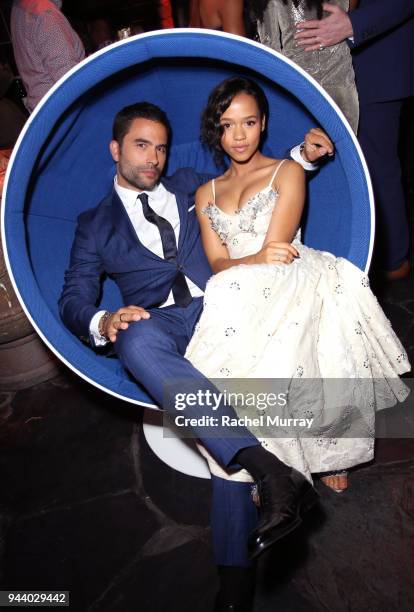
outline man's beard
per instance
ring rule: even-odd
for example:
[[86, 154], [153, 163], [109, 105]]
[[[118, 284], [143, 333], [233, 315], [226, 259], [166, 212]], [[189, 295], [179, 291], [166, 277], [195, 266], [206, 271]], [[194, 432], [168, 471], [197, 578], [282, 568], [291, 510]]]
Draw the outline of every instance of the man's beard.
[[[119, 173], [123, 178], [124, 180], [137, 189], [141, 191], [151, 191], [157, 186], [161, 175], [161, 171], [159, 168], [150, 166], [135, 167], [135, 168], [130, 165], [124, 165], [119, 161], [118, 168]], [[153, 171], [156, 175], [153, 180], [149, 177], [141, 176], [141, 173], [149, 170]]]

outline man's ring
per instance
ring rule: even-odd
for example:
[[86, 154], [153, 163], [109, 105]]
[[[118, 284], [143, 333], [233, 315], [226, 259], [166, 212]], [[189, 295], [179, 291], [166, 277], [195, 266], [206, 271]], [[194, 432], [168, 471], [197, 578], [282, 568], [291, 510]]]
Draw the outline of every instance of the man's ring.
[[320, 51], [324, 50], [325, 46], [324, 48], [323, 44], [321, 44], [319, 45], [319, 49]]
[[121, 313], [120, 316], [120, 322], [124, 322], [123, 321], [122, 317], [124, 313]]

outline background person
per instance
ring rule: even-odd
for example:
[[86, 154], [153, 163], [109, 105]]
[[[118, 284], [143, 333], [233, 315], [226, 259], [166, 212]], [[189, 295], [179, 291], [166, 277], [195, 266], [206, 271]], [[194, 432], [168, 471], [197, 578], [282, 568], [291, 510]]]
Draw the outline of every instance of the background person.
[[243, 0], [192, 0], [190, 7], [190, 27], [199, 27], [222, 31], [242, 36], [246, 36], [246, 30], [244, 22], [244, 4]]
[[360, 121], [358, 137], [369, 167], [375, 193], [377, 220], [376, 249], [376, 264], [383, 269], [388, 280], [395, 280], [406, 277], [411, 269], [408, 262], [409, 232], [401, 174], [401, 167], [398, 151], [399, 132], [401, 111], [404, 100], [414, 95], [414, 2], [407, 0], [360, 0], [358, 8], [348, 14], [339, 7], [324, 4], [324, 8], [330, 15], [320, 21], [305, 21], [298, 24], [297, 43], [310, 53], [321, 45], [329, 48], [351, 38], [353, 46], [353, 60], [360, 103]]
[[[320, 44], [309, 53], [296, 44], [295, 36], [298, 23], [308, 19], [315, 19], [323, 16], [323, 0], [262, 0], [251, 2], [253, 13], [258, 21], [257, 26], [260, 42], [280, 52], [300, 66], [321, 84], [339, 106], [355, 133], [358, 127], [359, 112], [358, 97], [355, 81], [350, 50], [346, 42], [342, 41], [332, 47], [327, 48]], [[345, 10], [355, 8], [358, 0], [336, 0], [337, 4]]]
[[62, 5], [61, 0], [14, 0], [11, 15], [11, 34], [14, 53], [17, 67], [27, 92], [27, 108], [31, 112], [38, 103], [54, 84], [71, 68], [81, 61], [85, 56], [85, 52], [82, 42], [60, 9]]

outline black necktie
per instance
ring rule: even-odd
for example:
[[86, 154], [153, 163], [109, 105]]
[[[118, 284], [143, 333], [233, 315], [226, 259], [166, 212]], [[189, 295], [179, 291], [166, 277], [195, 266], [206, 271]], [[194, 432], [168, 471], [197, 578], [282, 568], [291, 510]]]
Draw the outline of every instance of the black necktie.
[[[149, 206], [147, 193], [143, 193], [138, 196], [142, 204], [143, 213], [146, 220], [155, 225], [159, 229], [164, 256], [167, 261], [176, 261], [177, 255], [177, 248], [175, 234], [172, 226], [169, 221], [155, 213], [155, 211]], [[192, 299], [184, 274], [179, 270], [175, 277], [171, 288], [175, 303], [181, 307], [185, 307], [189, 305]]]

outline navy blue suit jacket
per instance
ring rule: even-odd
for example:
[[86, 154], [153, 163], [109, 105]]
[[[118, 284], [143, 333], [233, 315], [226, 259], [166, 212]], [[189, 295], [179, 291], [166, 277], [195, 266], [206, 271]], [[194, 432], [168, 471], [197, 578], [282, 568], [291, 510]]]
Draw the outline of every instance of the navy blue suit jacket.
[[59, 303], [61, 317], [66, 326], [75, 334], [81, 337], [88, 337], [90, 321], [97, 310], [103, 276], [108, 275], [118, 284], [125, 305], [136, 305], [148, 308], [161, 304], [167, 297], [178, 269], [203, 290], [212, 272], [204, 252], [200, 238], [200, 231], [194, 208], [194, 197], [196, 189], [211, 177], [197, 174], [193, 169], [179, 169], [172, 177], [161, 180], [165, 188], [176, 196], [180, 219], [180, 229], [177, 262], [168, 261], [156, 255], [140, 243], [122, 203], [115, 191], [111, 192], [98, 206], [80, 214], [71, 253], [69, 267], [65, 274], [65, 280]]
[[401, 99], [414, 95], [414, 0], [360, 0], [358, 8], [349, 13], [354, 33], [354, 43], [353, 58], [358, 90], [361, 103], [380, 102]]

